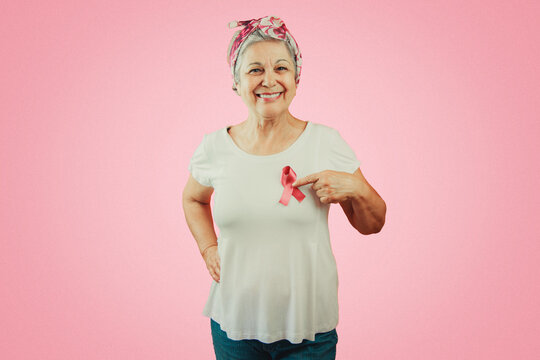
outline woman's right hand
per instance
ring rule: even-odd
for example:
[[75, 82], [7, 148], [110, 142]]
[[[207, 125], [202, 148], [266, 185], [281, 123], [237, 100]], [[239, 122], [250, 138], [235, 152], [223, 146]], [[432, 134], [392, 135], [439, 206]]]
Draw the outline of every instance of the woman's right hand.
[[214, 245], [206, 249], [204, 253], [203, 258], [205, 262], [209, 272], [213, 279], [219, 284], [220, 278], [220, 258], [218, 252], [218, 245]]

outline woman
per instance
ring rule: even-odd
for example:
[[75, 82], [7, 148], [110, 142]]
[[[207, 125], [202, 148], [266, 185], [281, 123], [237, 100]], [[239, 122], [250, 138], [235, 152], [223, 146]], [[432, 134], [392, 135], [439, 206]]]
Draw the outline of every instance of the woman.
[[[358, 161], [353, 151], [336, 130], [328, 126], [295, 118], [288, 109], [295, 95], [300, 76], [302, 58], [297, 44], [283, 22], [278, 17], [269, 16], [262, 18], [230, 23], [229, 27], [244, 26], [233, 35], [228, 52], [228, 59], [234, 82], [233, 88], [248, 107], [249, 115], [245, 121], [204, 135], [190, 162], [189, 169], [191, 173], [183, 193], [183, 205], [187, 223], [196, 241], [213, 281], [203, 314], [210, 318], [214, 348], [217, 359], [295, 359], [307, 354], [316, 359], [335, 359], [337, 339], [338, 305], [337, 296], [338, 282], [336, 265], [329, 240], [328, 215], [330, 203], [339, 203], [354, 228], [364, 235], [380, 232], [385, 220], [386, 204], [360, 172]], [[215, 189], [213, 215], [221, 233], [218, 238], [214, 230], [210, 198]]]

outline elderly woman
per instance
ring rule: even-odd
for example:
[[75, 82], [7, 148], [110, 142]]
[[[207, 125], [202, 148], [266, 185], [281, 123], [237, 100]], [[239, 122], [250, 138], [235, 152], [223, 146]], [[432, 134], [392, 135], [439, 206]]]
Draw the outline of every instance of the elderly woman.
[[[352, 226], [360, 233], [366, 235], [379, 232], [385, 223], [386, 204], [363, 176], [354, 152], [335, 129], [323, 124], [301, 120], [291, 114], [289, 106], [295, 96], [300, 76], [302, 58], [297, 44], [282, 20], [273, 16], [231, 23], [229, 27], [242, 26], [234, 35], [228, 50], [228, 59], [234, 82], [233, 89], [248, 107], [249, 115], [245, 121], [204, 135], [189, 164], [190, 176], [183, 192], [183, 204], [186, 220], [213, 280], [203, 314], [210, 318], [211, 332], [217, 359], [296, 359], [309, 354], [310, 359], [335, 359], [337, 341], [338, 305], [338, 282], [337, 269], [329, 238], [328, 214], [331, 203], [339, 203]], [[210, 198], [215, 189], [213, 215], [220, 232], [218, 238], [214, 230]]]

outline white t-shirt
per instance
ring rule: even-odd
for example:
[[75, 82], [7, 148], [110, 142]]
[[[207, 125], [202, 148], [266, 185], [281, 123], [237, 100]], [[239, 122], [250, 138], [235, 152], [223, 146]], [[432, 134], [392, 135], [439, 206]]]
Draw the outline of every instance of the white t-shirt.
[[279, 202], [284, 188], [281, 182], [282, 168], [290, 165], [299, 178], [325, 169], [353, 173], [361, 165], [352, 149], [335, 129], [322, 124], [308, 122], [303, 132], [291, 146], [280, 153], [269, 155], [252, 155], [240, 149], [228, 134], [226, 127], [205, 135], [195, 152], [188, 167], [193, 177], [200, 183], [214, 188], [214, 202], [212, 209], [214, 220], [219, 229], [218, 252], [221, 261], [220, 284], [212, 280], [209, 297], [202, 313], [219, 323], [231, 340], [256, 339], [265, 343], [286, 339], [293, 343], [300, 343], [303, 339], [314, 340], [316, 333], [331, 331], [338, 325], [338, 282], [337, 269], [329, 238], [328, 223], [329, 204], [322, 204], [310, 184], [298, 187], [306, 197], [300, 202], [292, 195], [287, 206]]

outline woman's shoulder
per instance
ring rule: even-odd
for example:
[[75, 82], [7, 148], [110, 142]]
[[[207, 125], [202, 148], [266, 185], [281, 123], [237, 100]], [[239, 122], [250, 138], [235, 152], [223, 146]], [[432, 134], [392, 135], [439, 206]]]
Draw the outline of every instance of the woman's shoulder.
[[217, 141], [221, 138], [223, 138], [223, 135], [227, 132], [227, 128], [231, 125], [226, 125], [228, 126], [222, 126], [216, 129], [204, 132], [204, 136], [205, 140], [209, 142]]
[[214, 156], [219, 153], [219, 149], [222, 149], [226, 144], [227, 139], [225, 137], [226, 131], [226, 127], [220, 127], [220, 128], [208, 131], [204, 131], [202, 137], [201, 145], [205, 152], [210, 156]]
[[309, 121], [311, 122], [313, 127], [316, 128], [317, 128], [321, 131], [335, 131], [337, 130], [329, 125], [317, 122]]
[[334, 136], [337, 132], [338, 134], [338, 130], [329, 125], [324, 124], [322, 123], [314, 122], [310, 121], [312, 129], [314, 132], [321, 136]]

